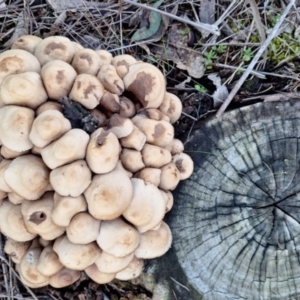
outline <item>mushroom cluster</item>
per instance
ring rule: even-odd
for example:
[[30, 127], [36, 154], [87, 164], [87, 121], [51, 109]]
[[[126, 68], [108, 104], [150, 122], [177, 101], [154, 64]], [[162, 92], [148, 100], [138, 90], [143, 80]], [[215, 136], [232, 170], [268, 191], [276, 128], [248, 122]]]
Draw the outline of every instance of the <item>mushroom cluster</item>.
[[4, 249], [14, 262], [24, 284], [34, 288], [49, 285], [58, 288], [69, 285], [78, 279], [83, 271], [94, 281], [101, 284], [109, 282], [114, 279], [127, 280], [137, 277], [143, 269], [143, 260], [161, 256], [171, 247], [172, 237], [170, 229], [163, 220], [165, 213], [172, 209], [173, 199], [172, 192], [180, 181], [188, 178], [193, 170], [193, 160], [183, 152], [184, 148], [180, 140], [174, 138], [174, 129], [172, 124], [178, 120], [182, 107], [178, 97], [166, 91], [166, 81], [160, 70], [150, 64], [138, 61], [130, 55], [119, 55], [114, 57], [107, 51], [86, 49], [64, 37], [56, 36], [43, 39], [33, 36], [23, 36], [13, 44], [12, 49], [0, 54], [0, 133], [1, 151], [0, 174], [0, 230], [7, 238]]

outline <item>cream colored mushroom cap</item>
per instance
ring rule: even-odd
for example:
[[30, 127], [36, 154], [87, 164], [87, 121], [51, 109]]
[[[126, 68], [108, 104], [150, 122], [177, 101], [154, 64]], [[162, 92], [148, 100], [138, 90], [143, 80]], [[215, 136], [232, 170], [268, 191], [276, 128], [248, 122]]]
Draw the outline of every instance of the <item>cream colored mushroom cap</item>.
[[13, 74], [8, 76], [4, 78], [1, 85], [0, 94], [1, 101], [6, 105], [16, 105], [25, 106], [34, 109], [36, 108], [47, 100], [48, 96], [44, 88], [40, 74], [33, 72], [25, 72], [20, 74]]
[[72, 67], [75, 69], [78, 74], [85, 74], [96, 75], [98, 72], [102, 64], [102, 61], [100, 57], [94, 50], [90, 49], [82, 49], [77, 52], [74, 56], [72, 63]]
[[146, 143], [143, 148], [141, 152], [142, 154], [143, 161], [147, 167], [159, 168], [170, 162], [171, 162], [172, 157], [170, 151], [167, 150], [157, 146]]
[[184, 180], [191, 176], [192, 173], [194, 168], [194, 163], [190, 156], [185, 153], [181, 153], [174, 155], [172, 158], [172, 160], [175, 164], [180, 173], [180, 180]]
[[97, 283], [102, 284], [108, 283], [112, 281], [115, 277], [116, 274], [114, 273], [106, 273], [99, 271], [99, 270], [95, 264], [93, 264], [84, 270], [85, 272], [88, 276], [90, 278]]
[[142, 104], [146, 108], [158, 108], [161, 104], [163, 100], [166, 88], [166, 82], [164, 77], [160, 70], [154, 66], [148, 63], [137, 62], [136, 64], [129, 66], [129, 70], [123, 79], [126, 91], [127, 89], [134, 94]]
[[22, 258], [30, 246], [32, 241], [18, 242], [10, 238], [7, 238], [6, 243], [5, 241], [4, 251], [11, 259], [14, 263], [19, 264]]
[[71, 124], [69, 120], [63, 116], [63, 114], [57, 110], [46, 110], [38, 115], [33, 122], [29, 136], [29, 138], [36, 147], [43, 148], [53, 141], [59, 138], [65, 133], [71, 129]]
[[23, 36], [22, 36], [15, 41], [12, 46], [11, 49], [21, 49], [29, 52], [33, 55], [36, 45], [42, 41], [43, 40], [39, 37], [31, 35], [25, 35]]
[[132, 199], [133, 191], [131, 182], [126, 173], [118, 170], [114, 170], [109, 173], [100, 175], [95, 175], [92, 180], [91, 184], [84, 193], [88, 206], [89, 213], [95, 218], [99, 220], [111, 220], [119, 217], [130, 204]]
[[138, 232], [134, 227], [127, 223], [121, 218], [115, 218], [117, 219], [106, 221], [101, 222], [99, 235], [97, 239], [97, 242], [101, 249], [108, 253], [117, 257], [124, 257], [132, 253], [138, 247], [139, 243], [140, 236]]
[[41, 69], [41, 66], [37, 58], [30, 53], [24, 50], [18, 49], [10, 50], [0, 53], [0, 85], [4, 78], [9, 75], [21, 73], [29, 71], [40, 73]]
[[19, 152], [25, 151], [31, 149], [33, 146], [29, 138], [30, 129], [34, 120], [34, 112], [32, 109], [14, 105], [11, 105], [0, 108], [0, 132], [1, 140], [2, 144], [11, 150]]
[[113, 57], [111, 53], [105, 50], [96, 50], [95, 52], [98, 54], [101, 59], [103, 64], [111, 64]]
[[170, 121], [172, 124], [176, 122], [180, 117], [182, 110], [182, 103], [181, 101], [176, 95], [166, 92], [164, 96], [164, 98], [159, 108], [159, 110], [170, 118]]
[[2, 161], [0, 163], [0, 190], [11, 194], [12, 190], [7, 184], [4, 178], [4, 173], [9, 166], [12, 161], [13, 160], [2, 159]]
[[4, 178], [9, 187], [15, 192], [19, 195], [23, 197], [28, 200], [35, 200], [39, 198], [42, 194], [49, 189], [49, 170], [41, 158], [30, 154], [22, 156], [20, 156], [14, 159], [4, 173]]
[[52, 60], [60, 60], [70, 64], [72, 60], [75, 53], [75, 47], [71, 41], [67, 38], [62, 36], [52, 36], [44, 39], [36, 45], [34, 53], [35, 57], [39, 60], [41, 65], [43, 65]]
[[112, 61], [112, 65], [115, 67], [117, 72], [120, 77], [120, 78], [124, 78], [124, 76], [128, 73], [129, 69], [129, 66], [136, 63], [137, 61], [133, 56], [126, 54], [122, 54], [124, 55], [118, 55], [113, 57]]
[[144, 261], [135, 257], [134, 257], [130, 264], [124, 269], [116, 274], [115, 278], [117, 279], [126, 281], [129, 280], [136, 278], [140, 275], [143, 269], [144, 265]]
[[81, 272], [77, 270], [72, 270], [65, 267], [64, 266], [61, 270], [52, 276], [50, 277], [49, 282], [50, 285], [55, 288], [61, 288], [66, 287], [72, 284], [80, 278]]
[[176, 166], [173, 162], [170, 162], [162, 167], [161, 170], [160, 182], [159, 187], [164, 190], [169, 190], [173, 191], [177, 186], [181, 178], [180, 173]]

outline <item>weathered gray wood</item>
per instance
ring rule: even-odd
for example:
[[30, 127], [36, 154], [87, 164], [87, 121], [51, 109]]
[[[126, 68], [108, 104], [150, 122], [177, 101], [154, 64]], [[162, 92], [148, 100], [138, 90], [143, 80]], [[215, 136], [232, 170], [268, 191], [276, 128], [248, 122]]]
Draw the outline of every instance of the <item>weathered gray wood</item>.
[[173, 284], [171, 290], [175, 291], [177, 299], [273, 299], [300, 299], [300, 102], [291, 101], [279, 103], [261, 103], [227, 113], [220, 119], [210, 121], [193, 133], [192, 139], [185, 146], [186, 152], [191, 155], [195, 163], [195, 171], [191, 178], [181, 183], [175, 193], [175, 205], [166, 220], [171, 227], [174, 239], [172, 250], [164, 257], [157, 261], [156, 276], [160, 276], [169, 282], [171, 277], [188, 288], [189, 292]]

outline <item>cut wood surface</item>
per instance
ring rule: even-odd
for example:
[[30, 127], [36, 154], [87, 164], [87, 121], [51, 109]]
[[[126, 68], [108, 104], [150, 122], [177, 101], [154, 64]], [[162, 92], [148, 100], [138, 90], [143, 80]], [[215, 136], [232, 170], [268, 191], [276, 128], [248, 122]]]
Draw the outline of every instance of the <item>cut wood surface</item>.
[[[195, 163], [195, 170], [191, 178], [181, 183], [175, 194], [175, 204], [167, 219], [167, 223], [171, 226], [174, 238], [173, 247], [168, 256], [158, 262], [166, 273], [171, 272], [166, 278], [172, 281], [171, 277], [189, 289], [188, 296], [179, 296], [175, 299], [255, 299], [299, 299], [300, 295], [300, 141], [300, 101], [287, 101], [285, 102], [261, 103], [229, 112], [219, 119], [212, 120], [193, 133], [192, 139], [185, 145], [186, 152], [192, 157]], [[172, 264], [177, 271], [172, 270]]]

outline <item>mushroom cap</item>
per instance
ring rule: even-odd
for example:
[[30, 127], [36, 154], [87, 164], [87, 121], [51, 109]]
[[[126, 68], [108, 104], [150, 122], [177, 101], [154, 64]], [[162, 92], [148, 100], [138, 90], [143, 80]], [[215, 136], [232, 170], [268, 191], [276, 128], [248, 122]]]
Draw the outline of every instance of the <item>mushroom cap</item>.
[[117, 95], [105, 90], [100, 102], [100, 106], [104, 108], [106, 110], [111, 113], [118, 113], [120, 110], [120, 101], [118, 95]]
[[72, 42], [68, 38], [61, 36], [52, 36], [44, 39], [36, 45], [35, 49], [34, 54], [37, 58], [42, 66], [48, 62], [52, 60], [60, 60], [65, 62], [69, 64], [72, 60], [75, 53], [75, 48]]
[[78, 74], [85, 74], [96, 75], [98, 72], [102, 64], [102, 61], [100, 57], [94, 50], [90, 49], [82, 49], [77, 52], [74, 56], [72, 63], [73, 68], [75, 69]]
[[30, 53], [24, 50], [18, 49], [10, 50], [0, 53], [0, 85], [4, 78], [9, 75], [21, 73], [29, 71], [40, 73], [41, 69], [41, 66], [37, 58]]
[[144, 265], [144, 261], [135, 257], [133, 259], [127, 267], [121, 271], [116, 274], [115, 278], [119, 280], [123, 280], [125, 281], [133, 279], [138, 277], [141, 273], [143, 269]]
[[38, 260], [43, 249], [35, 247], [37, 248], [30, 248], [25, 254], [22, 258], [19, 267], [19, 271], [21, 279], [21, 280], [25, 285], [30, 287], [32, 288], [36, 288], [48, 285], [49, 283], [49, 277], [43, 275], [37, 270], [37, 266]]
[[131, 203], [127, 209], [123, 212], [123, 216], [131, 223], [136, 226], [138, 230], [142, 233], [152, 229], [160, 223], [164, 216], [165, 212], [165, 201], [158, 188], [154, 184], [144, 182], [142, 179], [132, 178], [131, 180], [133, 187], [133, 197]]
[[128, 118], [123, 117], [118, 114], [113, 114], [110, 118], [108, 122], [108, 125], [109, 131], [114, 133], [118, 139], [125, 137], [131, 134], [134, 128], [134, 125], [132, 121]]
[[63, 135], [58, 139], [42, 149], [41, 154], [42, 158], [45, 163], [49, 168], [54, 169], [58, 167], [76, 160], [85, 158], [86, 150], [89, 140], [89, 136], [86, 132], [81, 129], [71, 129]]
[[32, 151], [33, 148], [30, 149], [32, 150], [22, 151], [23, 152], [15, 151], [14, 151], [10, 149], [3, 145], [2, 144], [0, 153], [3, 158], [8, 159], [12, 159], [17, 157], [23, 155], [30, 153], [30, 151]]
[[40, 74], [33, 72], [23, 72], [25, 73], [15, 74], [9, 75], [4, 78], [1, 85], [0, 93], [1, 101], [6, 105], [16, 105], [25, 106], [34, 109], [36, 108], [47, 100], [48, 96], [44, 88]]
[[87, 147], [86, 154], [86, 160], [90, 169], [96, 174], [100, 174], [107, 173], [113, 170], [117, 163], [119, 158], [120, 148], [121, 148], [118, 140], [116, 136], [112, 132], [106, 131], [102, 128], [98, 128], [91, 136], [90, 140]]
[[164, 114], [168, 116], [170, 119], [171, 124], [175, 123], [180, 117], [182, 110], [182, 103], [180, 99], [175, 95], [168, 92], [166, 92], [164, 96], [163, 100], [160, 106], [159, 105], [159, 110]]
[[96, 240], [98, 236], [100, 227], [100, 220], [98, 220], [91, 216], [89, 213], [85, 212], [80, 212], [73, 217], [69, 225], [66, 230], [67, 236], [70, 242], [74, 243], [75, 244], [87, 244], [92, 242]]
[[80, 43], [72, 41], [73, 46], [74, 44], [75, 49], [75, 53], [76, 53], [80, 50], [83, 50], [84, 48]]
[[62, 268], [62, 269], [52, 276], [50, 277], [49, 282], [50, 285], [55, 288], [62, 288], [68, 286], [72, 284], [80, 278], [81, 274], [81, 272], [77, 270], [72, 270], [65, 267]]
[[111, 64], [113, 57], [111, 53], [105, 50], [96, 50], [95, 52], [98, 54], [101, 59], [101, 60], [103, 64]]
[[92, 109], [96, 107], [99, 103], [104, 93], [104, 88], [102, 84], [96, 76], [88, 74], [79, 74], [76, 78], [71, 91], [69, 95], [70, 99], [71, 99], [80, 103], [85, 107], [89, 109]]
[[4, 173], [9, 166], [11, 164], [12, 160], [2, 159], [2, 161], [0, 163], [0, 190], [11, 194], [12, 190], [7, 184], [4, 178]]
[[8, 186], [15, 192], [22, 197], [28, 200], [35, 200], [39, 198], [42, 194], [49, 189], [49, 170], [40, 157], [35, 156], [31, 154], [27, 154], [29, 155], [20, 156], [14, 159], [4, 173], [4, 178]]
[[134, 173], [144, 168], [146, 166], [145, 165], [142, 159], [142, 155], [140, 151], [135, 150], [131, 149], [123, 148], [120, 157], [120, 159], [125, 169], [129, 171]]
[[38, 115], [33, 122], [29, 136], [30, 141], [37, 147], [43, 148], [60, 137], [65, 133], [71, 129], [71, 125], [70, 121], [66, 118], [64, 116], [60, 111], [56, 110], [46, 110]]
[[124, 85], [123, 81], [119, 76], [117, 72], [115, 67], [112, 65], [105, 64], [101, 66], [100, 70], [97, 75], [97, 77], [103, 85], [106, 90], [117, 95], [121, 95], [124, 91]]
[[46, 101], [46, 102], [42, 104], [35, 110], [36, 116], [38, 116], [43, 112], [47, 110], [56, 110], [62, 112], [63, 112], [63, 109], [61, 104], [55, 101]]
[[132, 178], [133, 174], [125, 169], [121, 161], [122, 160], [118, 160], [117, 164], [113, 170], [118, 170], [124, 173], [125, 173], [128, 178]]
[[192, 173], [194, 168], [194, 163], [190, 156], [184, 153], [180, 153], [175, 155], [172, 157], [172, 160], [175, 164], [180, 173], [180, 180], [184, 180], [191, 176]]
[[123, 79], [125, 87], [125, 89], [131, 92], [135, 95], [145, 108], [158, 108], [161, 104], [163, 100], [166, 88], [166, 82], [164, 77], [160, 70], [154, 66], [148, 63], [139, 62], [129, 66], [129, 70]]
[[51, 216], [53, 222], [59, 226], [64, 227], [70, 226], [69, 225], [69, 224], [73, 216], [79, 212], [86, 211], [87, 209], [87, 204], [85, 199], [83, 195], [81, 195], [77, 197], [64, 197], [56, 193], [54, 193], [54, 207]]
[[18, 242], [22, 242], [29, 241], [35, 238], [36, 234], [31, 233], [27, 231], [23, 218], [21, 211], [21, 205], [14, 205], [8, 201], [4, 201], [0, 207], [0, 225], [1, 233], [6, 236]]
[[82, 245], [83, 244], [76, 244], [72, 243], [68, 240], [67, 235], [61, 239], [55, 241], [56, 247], [55, 245], [54, 250], [58, 255], [61, 262], [64, 266], [73, 270], [83, 270], [94, 263], [98, 258], [101, 252], [100, 248], [99, 248], [95, 242], [90, 243]]
[[159, 168], [170, 162], [171, 162], [172, 158], [171, 153], [167, 150], [157, 146], [146, 143], [143, 148], [141, 152], [143, 161], [147, 167]]
[[9, 255], [13, 262], [17, 264], [19, 264], [22, 258], [30, 246], [32, 241], [18, 242], [10, 238], [7, 238], [6, 243], [5, 241], [4, 252], [8, 255]]
[[160, 191], [162, 195], [165, 200], [166, 204], [166, 212], [170, 211], [172, 208], [174, 203], [174, 199], [173, 194], [169, 191], [160, 190]]
[[170, 162], [162, 167], [161, 170], [160, 182], [159, 187], [164, 190], [174, 190], [178, 184], [180, 180], [180, 173], [176, 166], [173, 162]]
[[103, 221], [101, 222], [99, 235], [97, 239], [97, 242], [101, 249], [108, 253], [117, 257], [123, 257], [127, 256], [135, 251], [139, 244], [140, 235], [136, 229], [131, 225], [127, 223], [121, 218], [117, 218], [113, 220]]
[[114, 273], [104, 273], [100, 271], [99, 270], [95, 264], [93, 264], [84, 270], [85, 272], [88, 276], [90, 278], [94, 281], [99, 284], [103, 284], [111, 282], [115, 277], [116, 274]]
[[170, 118], [159, 110], [160, 109], [152, 108], [143, 108], [138, 110], [138, 114], [146, 117], [153, 120], [159, 121], [163, 120], [169, 122], [170, 122]]
[[43, 239], [48, 240], [52, 240], [60, 236], [65, 232], [65, 228], [57, 225], [52, 221], [51, 216], [52, 211], [54, 206], [53, 194], [52, 192], [48, 192], [43, 195], [43, 197], [38, 200], [34, 201], [24, 201], [21, 206], [21, 211], [24, 218], [25, 227], [27, 228], [28, 232], [39, 234]]
[[38, 260], [37, 267], [37, 271], [41, 273], [43, 275], [48, 277], [52, 276], [58, 272], [63, 268], [63, 266], [59, 260], [58, 255], [54, 252], [53, 247], [50, 245], [43, 249]]
[[91, 185], [88, 187], [84, 193], [88, 206], [89, 213], [95, 218], [99, 220], [111, 220], [116, 218], [120, 216], [127, 207], [129, 206], [132, 199], [133, 191], [132, 185], [126, 173], [118, 170], [114, 170], [106, 174], [96, 175], [93, 177]]
[[108, 253], [104, 251], [102, 251], [99, 257], [96, 261], [95, 264], [100, 272], [109, 273], [116, 273], [126, 268], [134, 258], [134, 252], [124, 257], [117, 257]]
[[141, 170], [134, 175], [135, 178], [139, 178], [156, 186], [158, 186], [160, 182], [160, 180], [161, 170], [158, 168], [145, 168]]
[[0, 108], [0, 135], [2, 144], [11, 150], [19, 152], [28, 150], [34, 147], [29, 138], [30, 129], [34, 120], [34, 112], [32, 109], [14, 105], [11, 105]]
[[136, 114], [135, 106], [133, 102], [131, 100], [124, 96], [120, 96], [119, 100], [120, 100], [119, 106], [120, 104], [120, 110], [119, 112], [120, 116], [124, 117], [131, 118]]
[[124, 76], [128, 73], [129, 69], [129, 66], [136, 63], [137, 61], [133, 56], [126, 54], [122, 54], [124, 55], [120, 55], [114, 56], [111, 63], [115, 67], [118, 74], [120, 78], [124, 78]]
[[16, 205], [21, 204], [22, 204], [22, 202], [26, 200], [27, 199], [25, 199], [21, 196], [14, 192], [11, 192], [7, 194], [8, 198], [8, 199], [11, 203]]
[[177, 139], [173, 139], [173, 140], [171, 144], [171, 148], [170, 150], [172, 155], [179, 154], [183, 152], [184, 150], [184, 146], [182, 142], [180, 141], [182, 140]]
[[78, 160], [66, 165], [64, 165], [55, 169], [50, 172], [50, 181], [51, 185], [55, 191], [62, 196], [66, 196], [77, 197], [81, 195], [86, 189], [90, 185], [91, 181], [92, 174], [85, 160]]
[[137, 258], [150, 259], [154, 258], [159, 257], [165, 254], [171, 246], [172, 242], [172, 235], [171, 231], [169, 227], [166, 223], [162, 221], [160, 227], [156, 230], [150, 230], [140, 235], [140, 243], [138, 247], [135, 251], [135, 255]]
[[21, 49], [29, 52], [33, 55], [36, 45], [42, 41], [43, 40], [39, 37], [31, 35], [25, 35], [23, 36], [22, 36], [15, 41], [12, 46], [11, 49]]
[[64, 97], [68, 95], [71, 89], [76, 78], [77, 74], [73, 67], [69, 64], [63, 61], [59, 60], [51, 60], [42, 67], [41, 74], [42, 79], [49, 98], [53, 100], [59, 100]]
[[139, 151], [141, 151], [144, 146], [146, 142], [146, 135], [141, 131], [134, 125], [134, 127], [132, 133], [125, 137], [120, 139], [120, 142], [122, 146], [126, 148], [130, 148]]

